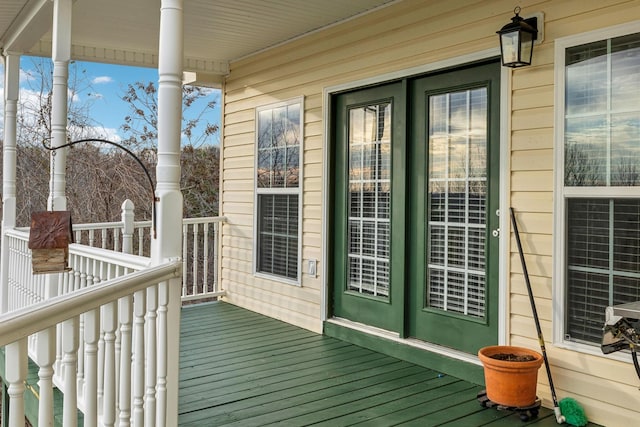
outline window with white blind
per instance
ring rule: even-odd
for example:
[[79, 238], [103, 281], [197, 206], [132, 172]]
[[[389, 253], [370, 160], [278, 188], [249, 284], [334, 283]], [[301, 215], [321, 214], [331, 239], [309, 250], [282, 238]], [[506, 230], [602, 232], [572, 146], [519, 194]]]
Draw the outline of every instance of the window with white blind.
[[255, 178], [256, 194], [256, 235], [255, 268], [256, 272], [299, 282], [300, 268], [301, 194], [302, 136], [301, 115], [303, 110], [301, 98], [292, 101], [261, 107], [256, 110], [256, 174]]
[[560, 264], [556, 264], [556, 273], [560, 283], [564, 306], [561, 312], [562, 334], [564, 343], [600, 344], [606, 306], [640, 300], [640, 32], [629, 33], [629, 27], [618, 27], [608, 32], [558, 40], [556, 47], [558, 89], [562, 95], [558, 97], [559, 124], [558, 153], [563, 159], [557, 163], [561, 170], [557, 175], [558, 193], [556, 215], [558, 230], [556, 251]]
[[390, 224], [391, 200], [391, 101], [354, 108], [349, 111], [349, 134], [348, 157], [349, 176], [348, 185], [348, 274], [349, 278], [347, 289], [361, 294], [389, 298], [390, 276]]

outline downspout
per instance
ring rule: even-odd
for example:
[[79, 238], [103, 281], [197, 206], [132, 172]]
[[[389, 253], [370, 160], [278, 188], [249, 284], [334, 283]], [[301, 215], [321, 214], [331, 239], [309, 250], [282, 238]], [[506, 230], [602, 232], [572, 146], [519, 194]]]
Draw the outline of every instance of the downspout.
[[9, 253], [8, 240], [5, 236], [6, 231], [16, 226], [16, 180], [17, 158], [17, 107], [19, 87], [20, 55], [4, 52], [3, 59], [5, 71], [4, 94], [4, 132], [3, 155], [3, 196], [2, 239], [0, 269], [0, 313], [7, 313], [9, 308], [8, 299]]
[[[180, 188], [181, 167], [180, 162], [182, 103], [182, 87], [184, 42], [183, 27], [183, 0], [162, 0], [161, 5], [158, 66], [159, 75], [158, 94], [158, 161], [156, 169], [157, 225], [157, 239], [153, 240], [151, 256], [153, 265], [157, 265], [182, 256], [182, 233], [183, 197]], [[157, 403], [157, 425], [161, 425], [176, 426], [178, 421], [179, 353], [181, 294], [181, 279], [177, 278], [159, 284], [157, 290], [158, 324], [167, 326], [166, 331], [158, 331]]]

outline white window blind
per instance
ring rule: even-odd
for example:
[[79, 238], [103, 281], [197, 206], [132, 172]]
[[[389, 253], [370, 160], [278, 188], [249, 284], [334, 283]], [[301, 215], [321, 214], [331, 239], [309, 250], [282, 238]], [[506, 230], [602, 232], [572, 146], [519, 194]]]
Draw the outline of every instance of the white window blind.
[[391, 197], [391, 104], [386, 102], [352, 109], [349, 113], [349, 143], [348, 147], [349, 171], [349, 188], [348, 192], [349, 210], [348, 226], [349, 230], [348, 243], [349, 276], [348, 287], [350, 291], [387, 298], [390, 290], [390, 219]]
[[599, 343], [602, 337], [602, 329], [605, 319], [605, 308], [610, 305], [640, 300], [640, 199], [582, 199], [576, 198], [568, 200], [567, 255], [567, 283], [568, 289], [566, 334], [569, 339], [574, 340]]
[[486, 303], [485, 253], [486, 238], [487, 180], [486, 174], [487, 126], [487, 89], [483, 87], [433, 96], [429, 97], [429, 185], [427, 197], [429, 201], [428, 234], [428, 252], [426, 261], [428, 268], [428, 279], [425, 306], [451, 312], [481, 318], [485, 317]]

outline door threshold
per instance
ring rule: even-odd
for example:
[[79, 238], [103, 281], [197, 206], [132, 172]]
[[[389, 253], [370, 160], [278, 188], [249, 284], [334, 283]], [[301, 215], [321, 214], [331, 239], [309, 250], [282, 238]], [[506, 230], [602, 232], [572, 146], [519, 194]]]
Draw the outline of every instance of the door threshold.
[[412, 338], [401, 338], [397, 333], [346, 319], [334, 317], [324, 321], [324, 333], [329, 336], [347, 341], [378, 352], [452, 375], [457, 377], [461, 377], [478, 384], [483, 384], [484, 378], [482, 365], [477, 356], [442, 346]]

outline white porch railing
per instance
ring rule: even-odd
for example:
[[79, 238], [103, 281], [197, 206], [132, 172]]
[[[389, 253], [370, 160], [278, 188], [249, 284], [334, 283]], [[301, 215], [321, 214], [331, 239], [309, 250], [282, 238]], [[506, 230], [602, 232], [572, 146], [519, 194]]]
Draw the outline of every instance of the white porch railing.
[[[165, 425], [167, 346], [178, 346], [177, 342], [167, 343], [168, 287], [181, 287], [182, 301], [216, 297], [223, 294], [218, 288], [217, 253], [220, 217], [186, 219], [183, 223], [183, 259], [158, 267], [150, 267], [151, 221], [133, 222], [133, 204], [127, 200], [123, 205], [122, 222], [74, 225], [75, 243], [69, 246], [69, 272], [45, 275], [31, 275], [31, 253], [28, 247], [29, 229], [7, 230], [4, 241], [9, 259], [7, 273], [7, 313], [0, 316], [0, 345], [6, 344], [6, 380], [9, 385], [9, 426], [24, 425], [24, 384], [29, 357], [39, 366], [39, 425], [45, 425], [53, 416], [53, 385], [64, 393], [64, 426], [75, 426], [78, 409], [83, 412], [85, 426], [104, 425]], [[168, 420], [169, 425], [178, 421]]]
[[73, 269], [66, 273], [37, 276], [31, 276], [30, 255], [27, 249], [28, 232], [15, 230], [8, 232], [6, 242], [10, 248], [9, 289], [11, 311], [0, 316], [0, 345], [6, 345], [6, 380], [9, 385], [9, 425], [22, 427], [24, 423], [24, 390], [29, 356], [39, 367], [39, 425], [53, 425], [53, 383], [64, 393], [63, 426], [76, 426], [78, 409], [84, 412], [84, 426], [107, 425], [172, 425], [178, 421], [166, 419], [168, 349], [178, 343], [167, 341], [170, 324], [169, 292], [171, 286], [180, 286], [181, 261], [177, 260], [161, 266], [149, 267], [149, 259], [76, 244], [70, 245], [70, 263]]
[[[225, 293], [219, 289], [218, 272], [218, 251], [220, 231], [220, 224], [224, 222], [224, 217], [183, 218], [183, 263], [182, 298], [183, 302], [206, 299], [221, 296]], [[89, 246], [126, 252], [148, 257], [150, 253], [150, 245], [152, 229], [152, 221], [133, 221], [134, 204], [128, 200], [122, 204], [122, 221], [107, 223], [79, 224], [73, 226], [75, 242]]]

